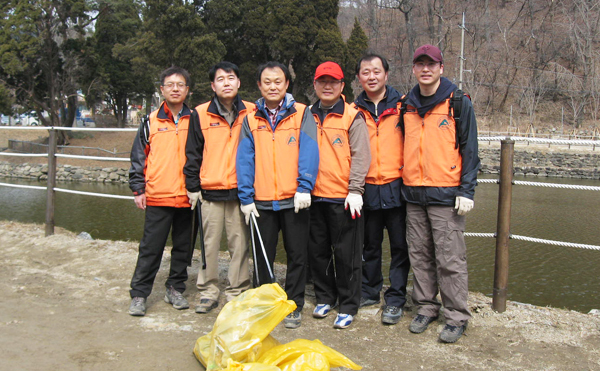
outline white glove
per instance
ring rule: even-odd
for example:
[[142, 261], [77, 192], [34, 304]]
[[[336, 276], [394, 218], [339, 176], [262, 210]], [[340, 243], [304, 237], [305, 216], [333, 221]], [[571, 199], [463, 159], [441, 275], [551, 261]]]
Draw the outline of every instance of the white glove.
[[296, 212], [297, 214], [300, 209], [304, 209], [310, 207], [311, 203], [311, 194], [309, 193], [296, 192], [294, 196], [294, 204], [295, 214]]
[[470, 199], [465, 197], [458, 196], [456, 197], [455, 206], [456, 211], [457, 209], [457, 214], [463, 216], [461, 215], [466, 215], [474, 206], [474, 201]]
[[242, 205], [240, 206], [241, 210], [245, 217], [245, 221], [248, 226], [249, 224], [251, 214], [255, 214], [255, 217], [259, 217], [259, 214], [256, 208], [255, 203], [253, 203], [246, 205]]
[[352, 218], [355, 219], [356, 216], [360, 217], [361, 215], [361, 211], [363, 204], [363, 200], [362, 195], [355, 193], [349, 193], [346, 198], [344, 203], [346, 211], [349, 207]]
[[192, 211], [195, 207], [198, 201], [203, 202], [203, 198], [202, 197], [201, 192], [191, 192], [187, 191], [187, 195], [189, 200], [189, 202], [191, 205], [191, 207]]

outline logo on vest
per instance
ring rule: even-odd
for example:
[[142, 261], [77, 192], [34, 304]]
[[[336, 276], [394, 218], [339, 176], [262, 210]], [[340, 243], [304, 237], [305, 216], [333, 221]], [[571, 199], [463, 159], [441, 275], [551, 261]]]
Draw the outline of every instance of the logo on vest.
[[257, 130], [261, 130], [266, 129], [266, 125], [259, 125], [257, 128]]
[[450, 122], [446, 119], [448, 118], [442, 118], [438, 124], [438, 128], [444, 130], [449, 130], [450, 126]]
[[221, 125], [218, 123], [210, 123], [210, 127], [214, 127], [219, 126]]
[[169, 129], [166, 127], [164, 128], [160, 128], [156, 129], [160, 132], [161, 131], [166, 131]]
[[287, 145], [290, 146], [295, 146], [297, 145], [297, 141], [296, 137], [292, 134], [290, 134], [287, 139]]
[[344, 144], [343, 138], [339, 135], [335, 135], [331, 144], [332, 144], [333, 147], [342, 147]]

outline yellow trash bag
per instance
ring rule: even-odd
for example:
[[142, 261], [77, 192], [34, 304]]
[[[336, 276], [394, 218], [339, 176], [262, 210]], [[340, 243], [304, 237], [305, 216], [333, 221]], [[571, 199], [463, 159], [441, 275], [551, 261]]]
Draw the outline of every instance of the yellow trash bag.
[[267, 365], [259, 363], [244, 363], [244, 364], [228, 359], [228, 367], [224, 371], [282, 371], [279, 367], [271, 365]]
[[219, 314], [211, 332], [197, 340], [194, 349], [194, 353], [199, 361], [209, 370], [221, 370], [227, 367], [227, 360], [231, 359], [241, 363], [252, 362], [257, 359], [257, 354], [261, 354], [279, 342], [269, 336], [270, 332], [290, 313], [297, 307], [293, 301], [287, 299], [286, 292], [277, 284], [267, 284], [254, 289], [248, 290], [225, 305]]
[[[338, 367], [345, 367], [354, 370], [360, 370], [363, 368], [358, 365], [342, 354], [329, 347], [325, 346], [318, 340], [311, 341], [304, 339], [298, 339], [291, 342], [274, 347], [264, 353], [257, 361], [259, 363], [275, 365], [279, 367], [284, 371], [292, 371], [327, 370]], [[315, 353], [324, 356], [328, 364], [327, 368], [322, 368], [323, 358], [315, 355]]]

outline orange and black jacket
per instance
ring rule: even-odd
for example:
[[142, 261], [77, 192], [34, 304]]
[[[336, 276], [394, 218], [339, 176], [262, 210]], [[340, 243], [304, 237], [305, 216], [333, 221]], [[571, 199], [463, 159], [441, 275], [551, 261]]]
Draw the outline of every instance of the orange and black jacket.
[[219, 112], [216, 101], [216, 97], [209, 102], [197, 106], [191, 114], [186, 151], [187, 161], [183, 169], [187, 190], [191, 192], [201, 191], [204, 199], [211, 201], [225, 201], [238, 200], [237, 189], [236, 157], [239, 138], [243, 120], [249, 112], [253, 111], [256, 106], [252, 103], [244, 101], [237, 96], [233, 103], [237, 116], [231, 126]]
[[478, 155], [477, 128], [473, 108], [469, 98], [465, 96], [462, 101], [461, 125], [457, 127], [450, 108], [450, 97], [457, 87], [443, 76], [437, 91], [425, 106], [421, 104], [419, 85], [411, 90], [406, 101], [407, 109], [404, 115], [405, 138], [404, 147], [403, 194], [407, 202], [423, 205], [435, 205], [454, 206], [456, 196], [473, 199], [480, 162]]
[[363, 208], [370, 210], [388, 209], [402, 206], [401, 196], [402, 174], [404, 164], [403, 153], [403, 134], [400, 122], [400, 102], [401, 96], [392, 86], [386, 86], [386, 92], [384, 98], [376, 105], [368, 99], [367, 95], [364, 91], [356, 98], [354, 105], [365, 117], [369, 134], [371, 153], [371, 163], [366, 179]]
[[190, 109], [184, 104], [180, 119], [175, 124], [174, 117], [177, 113], [172, 114], [164, 101], [158, 110], [151, 113], [148, 120], [143, 120], [134, 140], [131, 153], [131, 166], [129, 172], [129, 186], [135, 195], [146, 193], [146, 201], [148, 206], [163, 206], [184, 208], [190, 206], [186, 192], [183, 168], [186, 160], [185, 153], [185, 148], [188, 132]]
[[257, 209], [277, 211], [294, 207], [293, 200], [296, 192], [310, 193], [314, 187], [319, 165], [319, 153], [316, 138], [316, 126], [312, 115], [304, 104], [296, 103], [292, 95], [287, 93], [275, 122], [271, 122], [263, 98], [256, 100], [256, 110], [248, 114], [244, 120], [240, 136], [236, 161], [236, 167], [238, 179], [238, 194], [241, 204], [246, 205], [255, 202]]
[[319, 148], [320, 162], [316, 184], [312, 194], [315, 201], [323, 201], [343, 203], [349, 192], [364, 194], [364, 182], [370, 163], [370, 152], [366, 126], [362, 113], [345, 102], [343, 96], [328, 112], [320, 108], [320, 100], [311, 107], [317, 126], [317, 140]]

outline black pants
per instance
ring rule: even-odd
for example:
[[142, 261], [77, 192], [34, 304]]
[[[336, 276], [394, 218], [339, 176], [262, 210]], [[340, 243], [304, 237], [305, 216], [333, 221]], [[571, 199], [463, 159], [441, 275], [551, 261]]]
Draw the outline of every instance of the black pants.
[[384, 235], [384, 227], [388, 232], [391, 259], [389, 271], [390, 286], [384, 293], [385, 304], [402, 307], [406, 304], [406, 289], [410, 265], [406, 235], [406, 205], [392, 209], [364, 210], [365, 224], [365, 240], [363, 254], [362, 277], [362, 298], [378, 300], [383, 285], [382, 262], [382, 246]]
[[[263, 240], [269, 264], [272, 271], [275, 258], [279, 232], [281, 230], [283, 238], [283, 243], [287, 257], [287, 267], [285, 289], [288, 298], [296, 303], [298, 311], [304, 307], [304, 295], [306, 279], [306, 269], [309, 223], [310, 214], [307, 209], [300, 210], [296, 214], [292, 208], [278, 211], [268, 210], [259, 210], [260, 217], [256, 218], [259, 230]], [[272, 283], [264, 257], [260, 247], [258, 237], [255, 232], [254, 240], [256, 249], [254, 258], [259, 269], [254, 273], [254, 287], [263, 284]]]
[[171, 263], [169, 276], [166, 282], [166, 287], [173, 286], [178, 292], [184, 292], [186, 287], [185, 282], [188, 278], [187, 269], [191, 245], [192, 219], [192, 212], [190, 208], [183, 208], [146, 206], [144, 232], [139, 248], [138, 258], [131, 284], [130, 297], [148, 297], [151, 293], [154, 280], [159, 269], [166, 242], [170, 231], [172, 237], [173, 247], [171, 253]]
[[309, 249], [309, 257], [317, 304], [326, 304], [333, 305], [339, 300], [339, 313], [354, 315], [358, 312], [361, 292], [361, 263], [362, 245], [364, 238], [364, 229], [363, 218], [352, 219], [349, 211], [344, 210], [344, 205], [325, 202], [315, 202], [310, 206], [311, 214]]

